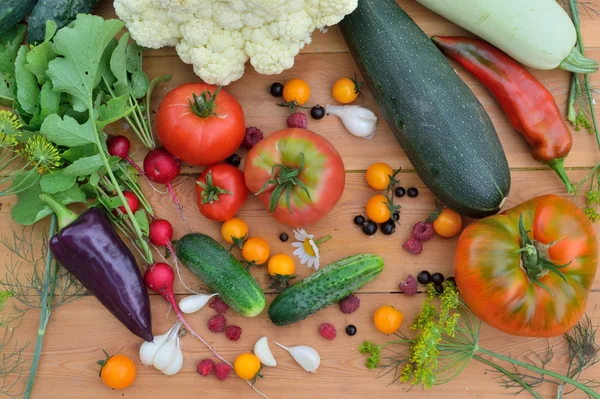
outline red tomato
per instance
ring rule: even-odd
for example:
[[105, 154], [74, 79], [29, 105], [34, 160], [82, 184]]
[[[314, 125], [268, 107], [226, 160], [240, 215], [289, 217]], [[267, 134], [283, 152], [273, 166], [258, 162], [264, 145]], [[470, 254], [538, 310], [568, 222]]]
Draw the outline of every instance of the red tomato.
[[215, 164], [205, 169], [203, 173], [198, 177], [195, 188], [197, 200], [197, 204], [201, 213], [209, 219], [222, 222], [231, 219], [238, 211], [244, 203], [248, 194], [248, 190], [244, 182], [244, 177], [241, 171], [237, 168], [228, 164]]
[[158, 136], [163, 146], [173, 155], [185, 162], [194, 165], [210, 165], [225, 159], [234, 153], [242, 142], [245, 134], [245, 120], [243, 111], [236, 99], [224, 90], [212, 85], [201, 83], [188, 83], [171, 90], [162, 100], [157, 112], [155, 124]]
[[[465, 229], [459, 238], [455, 254], [454, 274], [461, 297], [475, 315], [492, 326], [510, 334], [537, 337], [552, 337], [562, 335], [573, 327], [585, 312], [587, 298], [595, 276], [598, 260], [598, 244], [593, 227], [583, 212], [569, 200], [553, 195], [546, 195], [532, 199], [502, 213], [474, 222]], [[521, 216], [523, 223], [523, 232], [519, 227]], [[558, 267], [555, 272], [548, 262]]]
[[[305, 129], [292, 128], [277, 131], [260, 142], [249, 151], [245, 164], [244, 174], [247, 186], [252, 193], [259, 193], [258, 197], [279, 222], [292, 227], [298, 227], [314, 224], [329, 213], [341, 197], [345, 183], [345, 171], [342, 159], [331, 143], [321, 136]], [[277, 178], [280, 184], [265, 184], [273, 178]], [[277, 164], [284, 165], [274, 167]]]

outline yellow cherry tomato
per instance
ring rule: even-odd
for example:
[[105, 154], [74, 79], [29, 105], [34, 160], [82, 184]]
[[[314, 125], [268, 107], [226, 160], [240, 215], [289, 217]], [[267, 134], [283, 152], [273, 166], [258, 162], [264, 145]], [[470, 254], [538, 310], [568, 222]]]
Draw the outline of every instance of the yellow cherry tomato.
[[346, 104], [351, 103], [356, 100], [361, 92], [361, 87], [363, 83], [358, 81], [355, 75], [355, 79], [350, 78], [346, 77], [338, 79], [335, 83], [332, 89], [332, 94], [335, 100], [341, 103]]
[[136, 371], [135, 366], [132, 360], [126, 356], [122, 355], [115, 355], [107, 359], [102, 366], [100, 374], [101, 380], [109, 387], [115, 389], [124, 389], [130, 386], [133, 382], [136, 376]]
[[295, 264], [293, 259], [289, 255], [283, 254], [276, 254], [269, 260], [268, 267], [268, 271], [271, 276], [276, 277], [277, 275], [284, 276], [292, 276], [295, 272]]
[[284, 85], [283, 93], [283, 97], [286, 102], [296, 101], [298, 105], [303, 105], [307, 103], [310, 97], [310, 88], [308, 84], [304, 80], [298, 79], [292, 79]]
[[241, 247], [243, 242], [247, 236], [248, 232], [248, 227], [246, 223], [241, 219], [237, 218], [233, 218], [226, 221], [222, 224], [221, 230], [222, 236], [225, 241], [230, 244], [235, 244]]
[[374, 315], [374, 322], [376, 329], [385, 334], [392, 334], [396, 332], [400, 327], [402, 323], [404, 317], [403, 313], [397, 310], [390, 305], [386, 305], [378, 308]]
[[386, 190], [390, 182], [390, 178], [394, 173], [392, 169], [388, 164], [382, 162], [378, 162], [373, 164], [367, 169], [366, 174], [366, 179], [369, 186], [376, 190]]
[[257, 356], [251, 353], [241, 353], [236, 359], [234, 363], [234, 368], [237, 375], [241, 378], [245, 380], [251, 380], [255, 378], [258, 374], [261, 368], [261, 363]]
[[439, 216], [434, 220], [433, 225], [435, 232], [442, 237], [446, 237], [447, 238], [456, 236], [460, 232], [462, 228], [462, 219], [460, 215], [456, 212], [448, 208], [444, 208], [441, 212]]
[[242, 255], [243, 259], [249, 262], [253, 262], [257, 265], [261, 265], [265, 263], [268, 259], [270, 254], [270, 247], [267, 241], [262, 238], [256, 237], [251, 237], [243, 244], [242, 251]]
[[368, 218], [372, 221], [376, 223], [383, 223], [389, 220], [391, 216], [391, 213], [388, 204], [388, 199], [383, 195], [375, 195], [369, 199], [366, 205], [366, 213]]

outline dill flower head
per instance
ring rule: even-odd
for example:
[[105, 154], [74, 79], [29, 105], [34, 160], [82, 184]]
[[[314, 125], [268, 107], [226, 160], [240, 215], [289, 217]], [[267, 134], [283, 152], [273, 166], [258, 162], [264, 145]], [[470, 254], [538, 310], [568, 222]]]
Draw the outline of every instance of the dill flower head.
[[22, 125], [19, 120], [17, 116], [10, 111], [4, 110], [0, 110], [0, 147], [4, 148], [16, 146], [19, 142], [15, 139], [21, 135], [21, 131]]
[[28, 139], [28, 140], [25, 146], [22, 150], [21, 155], [31, 164], [36, 167], [39, 174], [44, 174], [49, 172], [61, 165], [61, 158], [56, 146], [46, 139], [44, 136], [37, 135]]

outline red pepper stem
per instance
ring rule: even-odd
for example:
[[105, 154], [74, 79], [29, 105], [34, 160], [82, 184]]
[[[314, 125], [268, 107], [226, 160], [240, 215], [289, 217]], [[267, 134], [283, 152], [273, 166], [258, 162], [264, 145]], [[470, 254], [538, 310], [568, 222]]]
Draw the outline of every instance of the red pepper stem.
[[580, 73], [585, 74], [592, 73], [598, 71], [599, 67], [598, 62], [592, 59], [585, 57], [578, 48], [579, 47], [574, 47], [570, 54], [560, 63], [559, 68], [568, 71], [575, 73]]
[[70, 210], [50, 194], [41, 193], [39, 197], [41, 201], [47, 204], [57, 216], [59, 229], [61, 230], [69, 225], [78, 219], [79, 215], [74, 212]]
[[559, 177], [563, 183], [569, 194], [573, 193], [574, 188], [564, 168], [564, 158], [559, 158], [547, 163], [556, 173]]

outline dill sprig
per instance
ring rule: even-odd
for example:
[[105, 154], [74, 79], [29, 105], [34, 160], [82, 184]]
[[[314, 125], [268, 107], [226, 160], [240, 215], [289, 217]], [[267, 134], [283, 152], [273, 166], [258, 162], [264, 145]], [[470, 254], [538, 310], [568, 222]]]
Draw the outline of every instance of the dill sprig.
[[[565, 375], [546, 368], [554, 356], [552, 348], [549, 343], [545, 354], [533, 354], [526, 362], [480, 347], [479, 342], [482, 322], [458, 299], [458, 292], [453, 284], [444, 281], [444, 290], [438, 306], [434, 306], [435, 290], [431, 283], [428, 287], [427, 295], [419, 314], [411, 325], [411, 329], [416, 331], [416, 337], [410, 338], [402, 333], [396, 334], [400, 339], [379, 345], [365, 341], [360, 348], [361, 353], [369, 355], [366, 365], [370, 368], [381, 367], [384, 375], [394, 372], [392, 382], [406, 382], [416, 385], [422, 385], [427, 388], [449, 382], [461, 373], [472, 359], [482, 363], [498, 374], [497, 379], [502, 386], [511, 390], [513, 394], [526, 391], [538, 399], [543, 397], [535, 390], [545, 381], [557, 384], [562, 392], [563, 386], [569, 385], [573, 390], [578, 389], [594, 399], [600, 399], [600, 394], [596, 392], [598, 381], [580, 379], [581, 372], [600, 360], [600, 356], [595, 338], [595, 331], [588, 318], [584, 318], [565, 338], [569, 344], [570, 356], [569, 367]], [[389, 351], [391, 356], [384, 356]]]
[[17, 386], [23, 372], [24, 360], [23, 352], [28, 345], [19, 345], [17, 341], [13, 343], [15, 328], [3, 327], [2, 337], [0, 340], [0, 395], [8, 398], [15, 399], [20, 398], [23, 393], [23, 389], [18, 389]]

